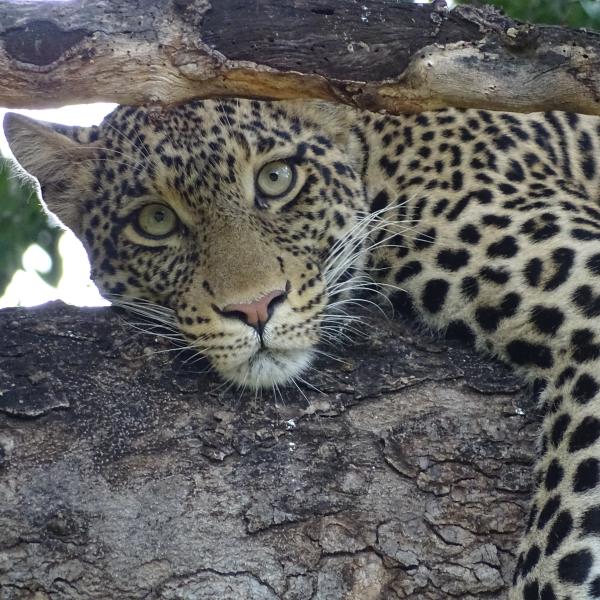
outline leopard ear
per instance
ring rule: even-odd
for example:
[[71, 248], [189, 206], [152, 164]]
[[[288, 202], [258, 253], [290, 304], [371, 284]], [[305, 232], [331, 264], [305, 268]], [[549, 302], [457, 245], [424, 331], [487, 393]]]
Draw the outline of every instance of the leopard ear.
[[96, 149], [92, 142], [96, 137], [96, 128], [69, 127], [50, 123], [43, 123], [15, 113], [6, 113], [4, 120], [4, 129], [11, 151], [24, 170], [34, 176], [39, 182], [43, 199], [49, 210], [57, 215], [62, 222], [79, 235], [82, 230], [82, 213], [84, 209], [81, 199], [83, 190], [88, 189], [92, 176], [87, 167], [88, 161], [96, 155]]
[[363, 144], [355, 128], [357, 121], [357, 109], [344, 104], [317, 100], [315, 101], [302, 101], [309, 111], [309, 116], [322, 125], [325, 132], [329, 134], [335, 145], [344, 150], [353, 167], [360, 172], [363, 164], [366, 159], [363, 148]]

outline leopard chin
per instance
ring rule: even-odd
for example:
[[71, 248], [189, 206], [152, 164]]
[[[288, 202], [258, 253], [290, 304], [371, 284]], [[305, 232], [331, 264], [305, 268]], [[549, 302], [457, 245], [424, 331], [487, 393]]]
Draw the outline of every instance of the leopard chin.
[[314, 358], [314, 351], [309, 349], [276, 349], [262, 348], [247, 359], [231, 368], [215, 365], [215, 368], [224, 379], [234, 382], [240, 386], [252, 389], [270, 388], [280, 385], [286, 385], [308, 367]]

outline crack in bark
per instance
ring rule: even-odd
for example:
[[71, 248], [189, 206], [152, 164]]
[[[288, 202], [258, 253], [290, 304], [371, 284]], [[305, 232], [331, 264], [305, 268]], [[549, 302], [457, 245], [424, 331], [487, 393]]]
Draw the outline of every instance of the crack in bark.
[[232, 571], [222, 570], [212, 567], [204, 567], [193, 571], [171, 576], [162, 582], [158, 587], [159, 590], [172, 582], [182, 581], [183, 580], [193, 578], [206, 573], [210, 573], [222, 577], [230, 578], [247, 577], [254, 579], [256, 581], [262, 586], [270, 591], [277, 599], [279, 596], [278, 592], [267, 582], [255, 573], [249, 570], [234, 570]]

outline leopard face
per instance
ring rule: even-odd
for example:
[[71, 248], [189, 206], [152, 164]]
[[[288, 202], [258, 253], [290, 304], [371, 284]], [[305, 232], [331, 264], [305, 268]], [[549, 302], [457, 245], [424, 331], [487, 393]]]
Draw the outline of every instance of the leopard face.
[[169, 318], [190, 346], [205, 355], [224, 378], [249, 387], [269, 386], [290, 380], [308, 365], [327, 325], [328, 306], [340, 287], [340, 278], [348, 279], [364, 260], [360, 251], [340, 253], [340, 241], [352, 231], [367, 202], [359, 174], [361, 159], [358, 143], [344, 119], [323, 119], [331, 107], [232, 100], [196, 102], [156, 113], [143, 108], [119, 107], [98, 127], [88, 129], [44, 126], [14, 115], [6, 127], [15, 153], [24, 167], [39, 178], [46, 203], [82, 239], [92, 264], [92, 277], [102, 292], [117, 304], [149, 303], [170, 309]]

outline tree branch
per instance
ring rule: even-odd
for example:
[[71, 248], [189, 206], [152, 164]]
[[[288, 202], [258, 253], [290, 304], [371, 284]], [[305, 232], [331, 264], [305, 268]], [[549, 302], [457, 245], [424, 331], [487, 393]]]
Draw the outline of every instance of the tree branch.
[[0, 0], [0, 79], [0, 106], [41, 108], [79, 102], [110, 101], [127, 104], [175, 103], [198, 97], [226, 95], [277, 98], [321, 98], [349, 103], [372, 110], [415, 111], [451, 106], [525, 111], [558, 109], [600, 114], [600, 35], [592, 32], [525, 25], [500, 15], [496, 10], [460, 7], [448, 12], [437, 2], [429, 6], [387, 0], [373, 0], [365, 4], [330, 0], [152, 0], [122, 0], [18, 3]]
[[320, 598], [364, 600], [370, 598], [436, 600], [501, 597], [511, 574], [514, 548], [525, 524], [536, 423], [519, 381], [503, 368], [479, 358], [457, 343], [435, 340], [398, 322], [375, 317], [360, 341], [307, 375], [310, 385], [254, 399], [254, 395], [223, 391], [222, 385], [187, 356], [173, 362], [162, 345], [148, 336], [138, 335], [111, 309], [78, 309], [57, 303], [34, 309], [10, 309], [0, 312], [0, 588], [10, 599], [27, 590], [64, 598], [234, 598], [302, 600]]

